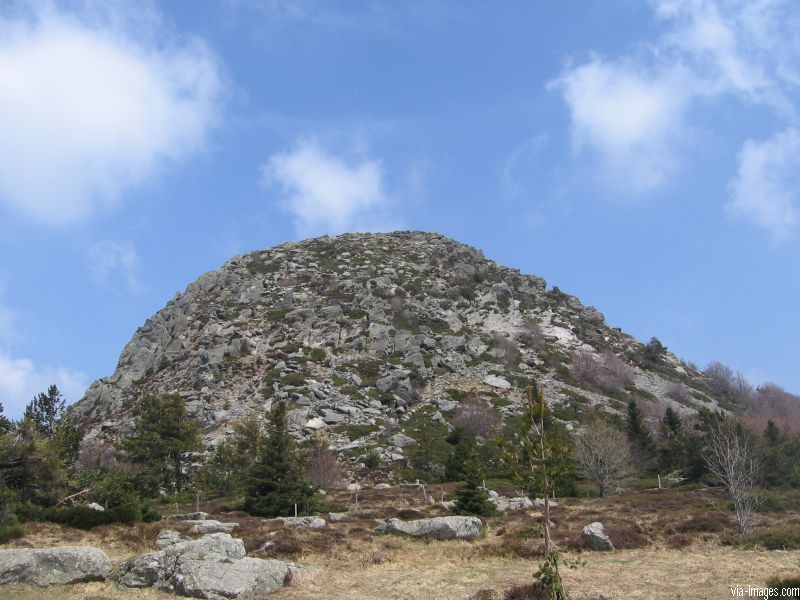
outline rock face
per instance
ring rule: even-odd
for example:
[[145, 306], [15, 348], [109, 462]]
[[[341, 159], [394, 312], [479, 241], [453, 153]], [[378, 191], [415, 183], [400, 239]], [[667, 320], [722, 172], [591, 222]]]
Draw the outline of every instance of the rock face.
[[162, 591], [190, 597], [217, 600], [228, 598], [257, 597], [275, 592], [291, 580], [293, 570], [302, 570], [302, 567], [276, 560], [260, 559], [246, 557], [244, 542], [225, 533], [209, 534], [197, 540], [185, 540], [176, 532], [170, 531], [159, 534], [161, 550], [143, 555], [125, 562], [118, 571], [117, 581], [120, 586], [130, 588], [154, 587]]
[[443, 540], [460, 539], [469, 540], [481, 536], [483, 532], [483, 525], [479, 517], [457, 516], [446, 516], [415, 520], [403, 521], [396, 519], [391, 519], [379, 525], [376, 530], [380, 533], [401, 533], [416, 537], [422, 537]]
[[23, 584], [41, 586], [60, 585], [103, 580], [111, 573], [112, 564], [107, 555], [101, 550], [90, 547], [60, 547], [44, 549], [16, 549], [0, 550], [0, 584]]
[[603, 524], [599, 522], [593, 522], [583, 528], [582, 533], [584, 542], [593, 550], [601, 551], [614, 550], [613, 544], [609, 537], [605, 533]]
[[[83, 450], [102, 451], [131, 430], [131, 411], [144, 393], [179, 395], [203, 430], [208, 450], [229, 431], [231, 425], [252, 414], [262, 417], [275, 400], [288, 402], [290, 431], [298, 440], [325, 428], [336, 451], [373, 450], [384, 461], [402, 460], [411, 441], [397, 436], [394, 445], [386, 443], [392, 435], [414, 436], [402, 426], [411, 413], [429, 409], [431, 419], [447, 424], [468, 392], [491, 397], [504, 418], [520, 413], [528, 380], [536, 378], [561, 419], [591, 408], [618, 413], [621, 404], [601, 391], [618, 386], [617, 394], [636, 389], [662, 398], [684, 413], [700, 407], [717, 408], [716, 400], [699, 381], [700, 374], [668, 353], [659, 358], [657, 368], [645, 356], [643, 344], [604, 323], [603, 314], [555, 288], [548, 290], [544, 280], [488, 261], [480, 251], [437, 234], [414, 232], [381, 234], [349, 234], [290, 243], [230, 259], [219, 269], [202, 275], [141, 326], [123, 350], [114, 374], [91, 384], [84, 398], [69, 409], [84, 428]], [[601, 366], [589, 373], [609, 380], [578, 383], [576, 352]], [[692, 387], [693, 398], [682, 405], [666, 398], [672, 380]]]

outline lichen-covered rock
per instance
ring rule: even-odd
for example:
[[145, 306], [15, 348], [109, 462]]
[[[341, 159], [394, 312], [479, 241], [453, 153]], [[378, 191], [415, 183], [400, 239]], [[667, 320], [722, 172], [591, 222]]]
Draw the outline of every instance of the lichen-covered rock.
[[441, 540], [462, 539], [469, 540], [481, 536], [483, 532], [483, 525], [479, 517], [463, 516], [448, 516], [406, 521], [391, 519], [378, 525], [376, 531], [380, 533], [400, 533], [415, 537], [431, 538]]
[[588, 546], [593, 550], [600, 551], [607, 551], [614, 550], [613, 544], [609, 537], [605, 533], [603, 524], [600, 522], [594, 522], [585, 526], [582, 531], [583, 539]]
[[216, 533], [194, 540], [175, 541], [177, 537], [170, 533], [161, 536], [166, 544], [162, 550], [130, 559], [121, 566], [117, 574], [117, 582], [121, 587], [134, 588], [153, 587], [162, 591], [184, 596], [213, 600], [246, 597], [259, 597], [277, 591], [290, 581], [293, 573], [308, 570], [303, 566], [270, 559], [247, 558], [243, 542], [225, 533]]
[[323, 528], [326, 526], [326, 522], [323, 518], [316, 516], [300, 516], [298, 517], [278, 517], [277, 520], [281, 522], [283, 525], [291, 527], [312, 528], [312, 529]]
[[231, 533], [240, 524], [233, 522], [226, 523], [211, 519], [207, 520], [191, 521], [186, 521], [187, 524], [192, 524], [190, 531], [190, 533], [195, 533], [206, 534], [222, 532], [227, 533]]
[[208, 520], [211, 516], [207, 513], [200, 511], [201, 512], [196, 512], [180, 514], [173, 515], [165, 517], [167, 520], [186, 521], [193, 521]]
[[111, 572], [112, 564], [107, 555], [101, 550], [91, 547], [58, 547], [41, 549], [14, 549], [0, 550], [0, 584], [23, 584], [41, 586], [60, 585], [105, 580]]

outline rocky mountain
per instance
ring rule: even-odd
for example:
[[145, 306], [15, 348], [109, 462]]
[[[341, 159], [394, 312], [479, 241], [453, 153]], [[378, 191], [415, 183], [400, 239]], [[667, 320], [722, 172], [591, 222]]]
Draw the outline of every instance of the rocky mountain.
[[95, 381], [71, 411], [83, 423], [85, 449], [104, 449], [129, 430], [131, 409], [144, 392], [180, 395], [203, 428], [209, 447], [222, 437], [231, 424], [251, 414], [263, 415], [275, 400], [288, 401], [293, 433], [299, 438], [326, 427], [335, 446], [342, 451], [375, 446], [385, 459], [402, 457], [402, 440], [385, 440], [397, 424], [422, 409], [433, 420], [447, 422], [467, 394], [474, 393], [490, 401], [505, 418], [519, 412], [528, 381], [538, 380], [555, 415], [575, 428], [589, 408], [621, 414], [631, 396], [660, 406], [669, 403], [686, 413], [701, 407], [725, 407], [724, 399], [715, 396], [699, 372], [654, 344], [646, 345], [605, 323], [603, 314], [542, 280], [487, 260], [480, 251], [434, 233], [398, 232], [385, 234], [350, 234], [291, 243], [229, 259], [221, 268], [203, 275], [140, 327], [123, 350], [113, 376]]

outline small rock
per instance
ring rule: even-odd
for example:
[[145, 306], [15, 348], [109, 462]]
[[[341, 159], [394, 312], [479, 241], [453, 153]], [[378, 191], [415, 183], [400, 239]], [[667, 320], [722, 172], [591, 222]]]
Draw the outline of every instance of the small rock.
[[498, 389], [508, 390], [512, 387], [510, 382], [503, 378], [495, 375], [489, 375], [481, 381], [485, 384]]
[[321, 418], [317, 417], [309, 420], [305, 423], [305, 428], [309, 429], [316, 430], [326, 427], [326, 423]]
[[411, 437], [401, 433], [399, 433], [390, 437], [389, 440], [390, 444], [402, 449], [416, 444], [417, 442]]
[[605, 534], [604, 527], [601, 522], [593, 522], [583, 528], [582, 532], [583, 536], [583, 540], [587, 543], [592, 550], [603, 551], [614, 550], [613, 544], [609, 537]]
[[374, 486], [375, 487], [373, 488], [377, 490], [388, 489], [392, 487], [390, 484], [386, 483], [379, 483]]
[[95, 502], [93, 502], [86, 505], [86, 508], [96, 511], [100, 512], [104, 512], [105, 508], [99, 504]]

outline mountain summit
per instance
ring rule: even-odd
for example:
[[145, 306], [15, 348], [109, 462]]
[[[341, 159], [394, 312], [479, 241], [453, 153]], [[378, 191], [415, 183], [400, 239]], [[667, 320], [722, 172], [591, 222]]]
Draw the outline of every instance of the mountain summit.
[[588, 409], [623, 413], [629, 399], [670, 404], [684, 413], [723, 406], [726, 400], [715, 396], [696, 369], [679, 361], [654, 339], [647, 345], [606, 324], [602, 313], [554, 287], [548, 290], [544, 280], [487, 260], [480, 251], [435, 233], [397, 232], [381, 234], [350, 234], [306, 240], [232, 258], [219, 269], [202, 275], [139, 328], [122, 352], [114, 375], [94, 382], [71, 410], [84, 426], [84, 449], [102, 450], [129, 431], [131, 410], [143, 393], [176, 394], [185, 399], [188, 413], [197, 419], [210, 445], [222, 437], [232, 424], [251, 414], [263, 415], [275, 400], [287, 400], [292, 431], [299, 438], [326, 427], [338, 449], [370, 448], [388, 423], [428, 406], [432, 419], [446, 421], [463, 398], [473, 393], [490, 401], [505, 418], [519, 412], [526, 386], [533, 378], [539, 382], [556, 417], [576, 428]]

